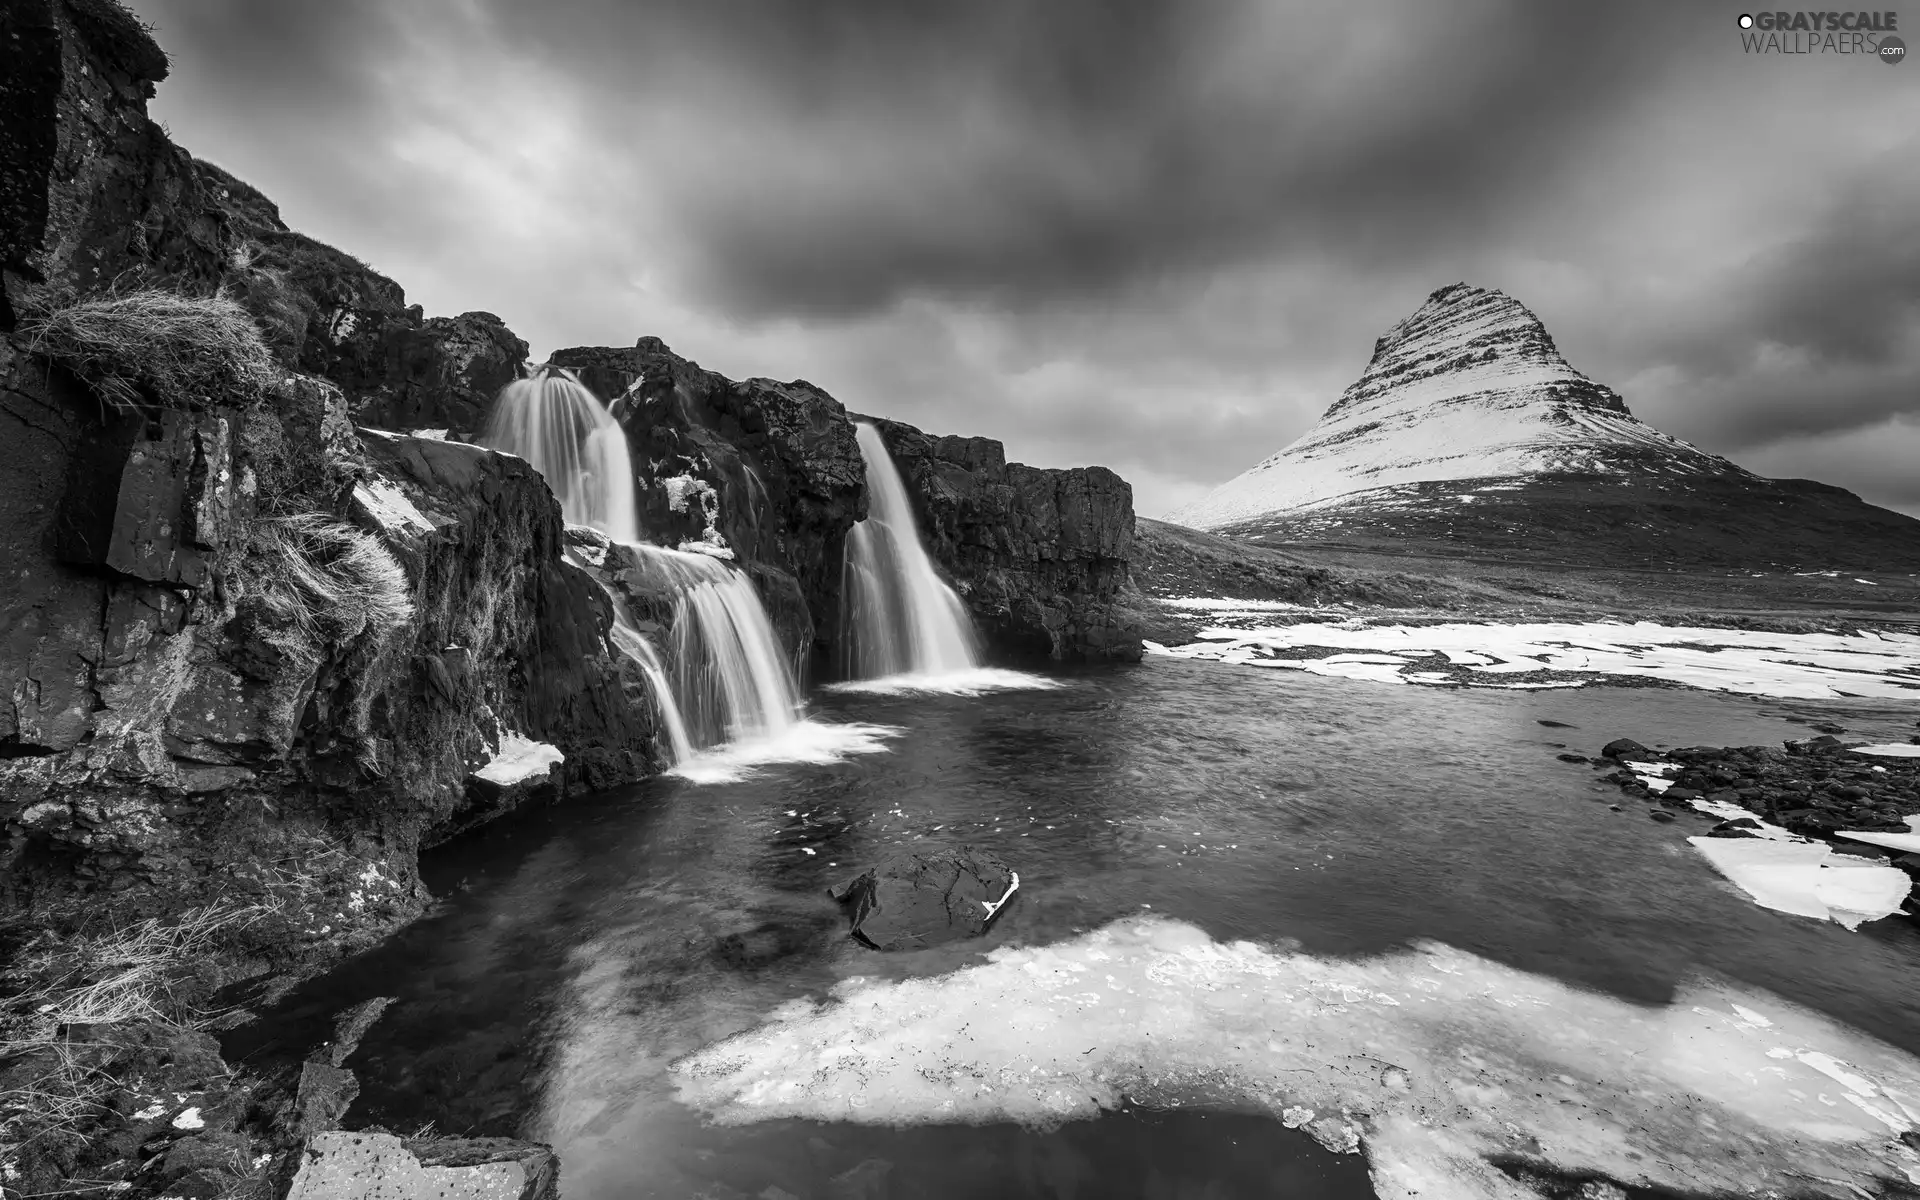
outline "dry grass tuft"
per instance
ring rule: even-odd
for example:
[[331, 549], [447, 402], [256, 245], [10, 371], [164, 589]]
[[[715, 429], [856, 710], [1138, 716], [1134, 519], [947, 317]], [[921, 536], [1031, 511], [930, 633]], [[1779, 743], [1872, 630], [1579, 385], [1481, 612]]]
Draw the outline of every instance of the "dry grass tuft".
[[369, 631], [380, 635], [405, 623], [413, 616], [412, 587], [403, 567], [377, 537], [319, 514], [304, 514], [261, 521], [256, 539], [265, 560], [264, 586], [287, 604], [296, 625], [305, 633], [341, 640]]
[[19, 329], [29, 350], [57, 361], [90, 384], [104, 400], [121, 407], [133, 407], [145, 400], [173, 408], [211, 400], [246, 400], [258, 397], [280, 376], [254, 318], [237, 301], [224, 297], [196, 298], [164, 290], [150, 289], [59, 305], [28, 316]]
[[175, 971], [209, 949], [222, 933], [249, 925], [267, 913], [259, 906], [219, 902], [165, 920], [152, 918], [101, 933], [60, 938], [45, 932], [20, 950], [6, 970], [6, 981], [20, 989], [0, 1006], [0, 1163], [11, 1165], [37, 1145], [76, 1135], [99, 1116], [118, 1081], [97, 1066], [100, 1057], [93, 1043], [73, 1037], [72, 1027], [114, 1024], [153, 1024], [182, 1029], [198, 1028], [218, 1014], [195, 1010], [173, 993]]

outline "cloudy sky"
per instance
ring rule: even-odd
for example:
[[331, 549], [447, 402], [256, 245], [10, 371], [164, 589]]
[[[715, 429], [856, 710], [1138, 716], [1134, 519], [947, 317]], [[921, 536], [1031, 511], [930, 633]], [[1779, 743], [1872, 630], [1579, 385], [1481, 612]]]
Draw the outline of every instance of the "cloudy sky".
[[1306, 5], [1257, 0], [767, 0], [133, 0], [176, 64], [152, 108], [180, 143], [264, 189], [294, 227], [347, 249], [398, 280], [430, 313], [493, 310], [543, 354], [569, 344], [627, 344], [643, 333], [722, 373], [811, 379], [854, 408], [942, 431], [1001, 437], [1013, 457], [1048, 466], [1104, 462], [1130, 479], [1148, 516], [1194, 498], [1300, 435], [1364, 366], [1375, 338], [1437, 287], [1459, 280], [1504, 289], [1540, 314], [1575, 367], [1616, 388], [1641, 418], [1765, 474], [1817, 477], [1920, 516], [1920, 65], [1841, 55], [1747, 56], [1731, 4], [1396, 1]]

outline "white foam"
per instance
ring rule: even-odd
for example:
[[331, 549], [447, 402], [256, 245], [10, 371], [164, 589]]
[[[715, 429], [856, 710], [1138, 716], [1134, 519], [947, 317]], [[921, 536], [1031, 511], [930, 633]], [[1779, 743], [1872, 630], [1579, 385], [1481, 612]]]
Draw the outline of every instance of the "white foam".
[[996, 668], [977, 667], [960, 670], [932, 673], [906, 673], [879, 678], [847, 681], [827, 685], [824, 690], [848, 693], [889, 695], [934, 694], [973, 696], [991, 692], [1025, 690], [1052, 690], [1066, 686], [1063, 682], [1041, 675]]
[[872, 724], [800, 720], [770, 735], [747, 738], [697, 752], [665, 773], [698, 784], [733, 782], [750, 777], [760, 767], [784, 763], [827, 765], [853, 756], [887, 751], [887, 741], [905, 732], [901, 728]]
[[1365, 1148], [1381, 1196], [1501, 1195], [1489, 1157], [1514, 1157], [1645, 1186], [1740, 1194], [1800, 1190], [1809, 1176], [1863, 1183], [1920, 1165], [1894, 1136], [1913, 1125], [1908, 1097], [1920, 1096], [1920, 1060], [1776, 998], [1707, 981], [1685, 984], [1673, 1005], [1645, 1009], [1436, 944], [1358, 962], [1214, 941], [1192, 925], [1150, 917], [1128, 919], [1054, 946], [993, 949], [983, 964], [932, 979], [843, 981], [826, 1002], [793, 1001], [757, 1027], [673, 1064], [678, 1097], [724, 1125], [788, 1118], [894, 1125], [1015, 1121], [1044, 1128], [1134, 1101], [1151, 1104], [1198, 1100], [1260, 1108], [1337, 1149]]
[[546, 775], [552, 767], [564, 761], [564, 754], [551, 744], [533, 741], [513, 732], [503, 732], [497, 753], [487, 764], [474, 773], [477, 777], [500, 786], [507, 786]]
[[1920, 758], [1920, 745], [1910, 744], [1880, 744], [1851, 747], [1852, 753], [1889, 757], [1909, 757]]
[[[1797, 634], [1624, 623], [1524, 623], [1505, 625], [1458, 623], [1414, 627], [1345, 621], [1249, 629], [1207, 628], [1190, 644], [1173, 648], [1147, 642], [1148, 653], [1196, 659], [1245, 660], [1254, 655], [1311, 646], [1337, 647], [1342, 651], [1438, 651], [1466, 670], [1460, 680], [1481, 687], [1578, 687], [1592, 679], [1503, 684], [1490, 677], [1541, 670], [1661, 679], [1705, 689], [1743, 694], [1815, 699], [1850, 697], [1920, 700], [1920, 636], [1905, 634]], [[1411, 683], [1435, 682], [1432, 672], [1402, 674], [1380, 670], [1363, 678]], [[1920, 752], [1920, 747], [1864, 747], [1865, 752], [1898, 755]], [[1349, 674], [1305, 665], [1332, 659], [1303, 660], [1302, 669], [1325, 674]]]

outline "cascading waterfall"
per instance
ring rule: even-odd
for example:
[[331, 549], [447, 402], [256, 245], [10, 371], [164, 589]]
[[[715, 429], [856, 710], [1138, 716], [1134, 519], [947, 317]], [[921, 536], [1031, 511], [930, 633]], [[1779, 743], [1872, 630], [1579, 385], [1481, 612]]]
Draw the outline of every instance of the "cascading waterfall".
[[854, 525], [847, 540], [843, 576], [850, 675], [868, 679], [904, 675], [949, 675], [977, 669], [976, 641], [971, 621], [960, 598], [942, 581], [922, 545], [903, 482], [877, 429], [869, 423], [858, 423], [855, 435], [865, 463], [869, 500], [869, 518]]
[[594, 393], [567, 370], [543, 367], [501, 389], [482, 444], [525, 458], [543, 476], [560, 503], [567, 523], [593, 527], [622, 543], [639, 541], [633, 470], [624, 431]]
[[747, 576], [710, 556], [642, 544], [634, 546], [644, 568], [658, 573], [677, 595], [672, 626], [672, 670], [674, 685], [694, 745], [704, 747], [722, 742], [767, 739], [789, 731], [799, 721], [802, 707], [795, 680], [758, 596]]
[[642, 671], [654, 693], [676, 766], [684, 764], [698, 751], [725, 743], [771, 739], [799, 725], [802, 706], [792, 671], [788, 667], [765, 610], [747, 576], [708, 555], [669, 550], [640, 541], [631, 460], [624, 430], [590, 390], [564, 369], [542, 368], [501, 390], [484, 444], [524, 458], [549, 482], [569, 524], [588, 526], [627, 547], [677, 595], [671, 630], [671, 667], [667, 667], [631, 618], [619, 596], [602, 585], [615, 607], [613, 642]]

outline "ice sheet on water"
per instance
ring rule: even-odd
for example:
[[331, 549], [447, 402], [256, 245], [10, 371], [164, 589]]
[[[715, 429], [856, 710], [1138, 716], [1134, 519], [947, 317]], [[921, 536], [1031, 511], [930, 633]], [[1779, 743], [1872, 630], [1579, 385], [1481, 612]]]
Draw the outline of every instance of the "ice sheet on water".
[[1870, 859], [1837, 853], [1823, 842], [1773, 837], [1733, 838], [1691, 837], [1687, 840], [1723, 875], [1763, 907], [1818, 919], [1830, 919], [1850, 929], [1899, 911], [1913, 884], [1904, 871]]
[[828, 765], [856, 755], [885, 752], [889, 741], [905, 731], [897, 727], [862, 723], [801, 720], [769, 736], [742, 739], [697, 752], [668, 771], [668, 775], [699, 784], [734, 782], [751, 776], [760, 767], [785, 763]]
[[1066, 686], [1063, 682], [1046, 676], [998, 668], [977, 667], [960, 670], [934, 673], [907, 673], [879, 678], [848, 681], [827, 685], [825, 690], [839, 692], [888, 695], [937, 694], [972, 696], [1001, 691], [1034, 690], [1052, 690]]
[[1808, 1175], [1864, 1183], [1920, 1168], [1920, 1155], [1897, 1140], [1920, 1116], [1920, 1060], [1771, 996], [1704, 981], [1685, 985], [1672, 1005], [1644, 1008], [1435, 944], [1357, 962], [1213, 939], [1181, 921], [1143, 916], [1050, 946], [994, 949], [982, 964], [939, 977], [901, 981], [845, 980], [825, 1002], [793, 1001], [757, 1027], [675, 1063], [677, 1095], [724, 1125], [790, 1118], [885, 1124], [1020, 1122], [1041, 1127], [1095, 1115], [1128, 1099], [1151, 1104], [1194, 1100], [1259, 1107], [1333, 1148], [1364, 1148], [1381, 1196], [1503, 1195], [1488, 1159], [1512, 1157], [1641, 1184], [1739, 1194], [1798, 1189]]
[[1920, 853], [1920, 817], [1910, 816], [1902, 819], [1911, 832], [1905, 834], [1886, 832], [1852, 831], [1840, 831], [1834, 836], [1911, 853]]

